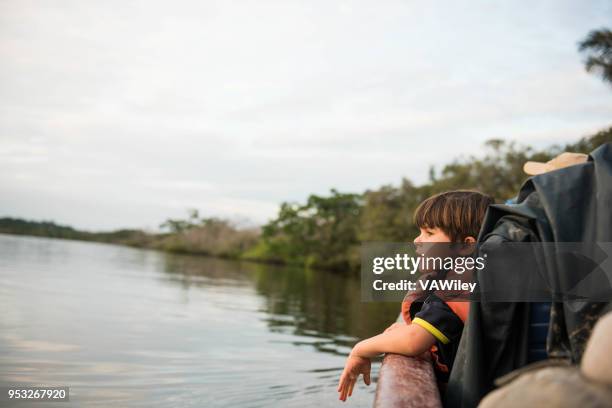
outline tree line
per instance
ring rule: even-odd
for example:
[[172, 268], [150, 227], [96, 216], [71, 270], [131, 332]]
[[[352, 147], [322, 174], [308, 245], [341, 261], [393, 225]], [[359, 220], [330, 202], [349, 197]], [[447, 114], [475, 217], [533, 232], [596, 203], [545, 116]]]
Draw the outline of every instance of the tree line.
[[515, 196], [528, 176], [521, 169], [527, 160], [547, 161], [564, 151], [588, 153], [603, 143], [612, 142], [612, 126], [590, 137], [584, 138], [575, 143], [538, 150], [499, 140], [486, 141], [486, 154], [481, 157], [473, 156], [457, 159], [446, 165], [439, 172], [432, 168], [428, 182], [418, 186], [405, 178], [397, 185], [387, 185], [359, 194], [343, 193], [333, 189], [327, 196], [312, 195], [303, 203], [283, 203], [276, 218], [264, 226], [259, 239], [253, 248], [244, 253], [245, 258], [291, 263], [320, 268], [355, 271], [359, 267], [360, 257], [359, 250], [361, 242], [382, 241], [402, 242], [411, 241], [419, 234], [411, 219], [416, 208], [425, 198], [440, 192], [457, 189], [474, 189], [490, 195], [498, 202], [503, 202]]
[[527, 178], [521, 167], [527, 160], [546, 161], [564, 151], [589, 153], [601, 144], [612, 142], [612, 127], [573, 143], [553, 146], [540, 150], [497, 139], [486, 141], [484, 155], [458, 158], [439, 169], [431, 168], [428, 182], [418, 185], [405, 178], [397, 185], [390, 184], [360, 193], [347, 193], [333, 189], [326, 195], [311, 195], [303, 202], [285, 202], [280, 205], [277, 216], [261, 227], [243, 228], [226, 219], [214, 217], [201, 217], [197, 210], [191, 210], [185, 219], [168, 219], [160, 226], [164, 232], [154, 233], [137, 230], [121, 230], [109, 232], [86, 232], [48, 222], [36, 222], [10, 218], [0, 218], [0, 232], [105, 242], [176, 252], [198, 254], [227, 258], [296, 265], [354, 273], [359, 268], [360, 258], [359, 248], [362, 242], [380, 241], [411, 242], [418, 232], [412, 221], [412, 216], [419, 203], [433, 194], [454, 189], [475, 189], [490, 195], [499, 203], [513, 197]]

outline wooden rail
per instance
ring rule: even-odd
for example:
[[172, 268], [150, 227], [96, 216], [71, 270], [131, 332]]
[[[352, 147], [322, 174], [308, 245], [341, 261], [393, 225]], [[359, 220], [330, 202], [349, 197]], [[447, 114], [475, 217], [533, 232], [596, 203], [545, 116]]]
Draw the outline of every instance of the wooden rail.
[[440, 395], [431, 360], [430, 353], [425, 353], [422, 357], [411, 357], [395, 354], [387, 354], [383, 360], [378, 379], [374, 404], [374, 408], [403, 408], [407, 407], [432, 408], [442, 408]]

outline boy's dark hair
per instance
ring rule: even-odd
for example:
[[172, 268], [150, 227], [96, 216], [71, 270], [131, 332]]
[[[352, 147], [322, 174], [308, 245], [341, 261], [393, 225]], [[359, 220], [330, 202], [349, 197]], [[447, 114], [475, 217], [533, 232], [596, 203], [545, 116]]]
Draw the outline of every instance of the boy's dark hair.
[[428, 198], [421, 203], [416, 210], [414, 216], [414, 223], [419, 228], [439, 228], [449, 237], [452, 242], [462, 242], [466, 237], [471, 236], [477, 239], [487, 208], [495, 202], [491, 197], [477, 191], [463, 190], [456, 190], [437, 194]]

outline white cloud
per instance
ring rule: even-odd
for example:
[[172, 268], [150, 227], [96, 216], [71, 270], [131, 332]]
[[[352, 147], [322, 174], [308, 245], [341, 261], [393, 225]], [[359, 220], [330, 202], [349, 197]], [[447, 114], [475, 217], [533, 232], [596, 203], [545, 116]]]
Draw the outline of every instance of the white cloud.
[[101, 2], [9, 0], [0, 4], [0, 185], [4, 198], [0, 202], [0, 215], [53, 219], [79, 227], [100, 228], [155, 226], [168, 217], [182, 216], [186, 208], [197, 207], [206, 215], [248, 217], [260, 223], [273, 216], [280, 201], [304, 199], [309, 193], [324, 193], [332, 187], [355, 192], [400, 180], [403, 175], [422, 182], [431, 164], [441, 165], [459, 154], [478, 153], [484, 140], [493, 137], [509, 138], [540, 146], [572, 140], [610, 124], [612, 94], [607, 86], [583, 71], [575, 43], [591, 29], [607, 25], [612, 6], [606, 1], [592, 2], [588, 8], [574, 2], [475, 2], [468, 8], [458, 3], [392, 2], [260, 1], [224, 2], [187, 0], [176, 2]]

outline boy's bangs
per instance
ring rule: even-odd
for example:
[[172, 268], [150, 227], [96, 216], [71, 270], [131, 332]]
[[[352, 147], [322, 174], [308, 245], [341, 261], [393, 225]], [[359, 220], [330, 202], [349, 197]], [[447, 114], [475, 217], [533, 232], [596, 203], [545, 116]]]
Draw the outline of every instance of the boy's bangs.
[[414, 224], [419, 228], [440, 228], [453, 241], [460, 241], [469, 236], [476, 238], [480, 229], [481, 224], [488, 206], [494, 202], [491, 197], [476, 191], [466, 190], [457, 190], [437, 194], [423, 201], [420, 206], [416, 209], [414, 217]]
[[427, 199], [421, 203], [415, 212], [414, 219], [414, 224], [419, 228], [444, 228], [443, 221], [446, 217], [445, 210], [445, 200], [435, 196]]

